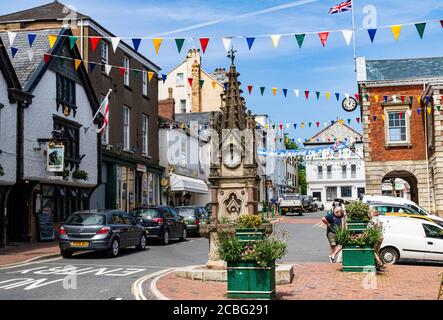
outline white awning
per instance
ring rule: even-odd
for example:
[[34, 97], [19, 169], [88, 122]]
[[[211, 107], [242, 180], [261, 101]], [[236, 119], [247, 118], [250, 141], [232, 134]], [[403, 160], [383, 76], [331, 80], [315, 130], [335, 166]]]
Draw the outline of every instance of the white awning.
[[176, 174], [172, 174], [170, 177], [170, 183], [171, 191], [185, 191], [197, 193], [208, 194], [208, 187], [206, 183], [202, 180], [188, 177]]

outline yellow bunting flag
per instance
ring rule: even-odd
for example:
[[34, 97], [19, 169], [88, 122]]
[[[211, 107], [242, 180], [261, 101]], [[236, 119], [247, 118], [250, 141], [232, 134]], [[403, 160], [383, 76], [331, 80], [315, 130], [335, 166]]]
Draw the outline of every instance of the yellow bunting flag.
[[277, 88], [273, 87], [272, 90], [274, 96], [276, 96], [277, 90]]
[[383, 122], [385, 119], [385, 118], [384, 114], [381, 115]]
[[330, 92], [326, 92], [325, 95], [327, 100], [329, 101], [330, 99], [331, 93]]
[[76, 59], [74, 60], [75, 70], [77, 70], [78, 69], [82, 61], [78, 59]]
[[270, 36], [274, 46], [274, 48], [278, 48], [277, 47], [281, 38], [281, 35], [272, 35]]
[[161, 44], [163, 40], [162, 38], [156, 38], [152, 39], [153, 44], [155, 48], [157, 55]]
[[304, 128], [305, 124], [303, 121], [300, 125], [301, 125], [301, 128]]
[[149, 83], [151, 81], [154, 75], [154, 72], [150, 71], [148, 71], [148, 77]]
[[396, 40], [397, 41], [398, 41], [400, 34], [402, 26], [400, 25], [394, 25], [396, 26], [391, 26], [391, 29], [394, 36]]
[[417, 98], [417, 101], [420, 105], [421, 101], [421, 97], [419, 96], [415, 97]]
[[48, 35], [49, 45], [51, 49], [52, 49], [57, 39], [57, 35]]
[[216, 81], [212, 81], [211, 83], [214, 90], [216, 88], [216, 84], [217, 82]]
[[374, 96], [376, 103], [380, 102], [379, 101], [379, 96], [377, 95]]
[[268, 124], [265, 124], [265, 129], [268, 129], [269, 125], [268, 127]]
[[431, 114], [431, 109], [429, 106], [427, 109], [428, 114]]
[[340, 119], [339, 122], [341, 124], [343, 124], [344, 120], [342, 119]]

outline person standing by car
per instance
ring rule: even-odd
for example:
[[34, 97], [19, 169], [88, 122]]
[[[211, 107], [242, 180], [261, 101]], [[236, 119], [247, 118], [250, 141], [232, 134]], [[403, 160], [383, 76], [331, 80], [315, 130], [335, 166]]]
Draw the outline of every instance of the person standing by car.
[[[374, 247], [374, 253], [376, 265], [376, 270], [378, 271], [382, 271], [383, 266], [383, 262], [380, 258], [380, 251], [381, 245], [383, 241], [383, 237], [381, 237]], [[370, 213], [371, 215], [371, 223], [372, 225], [377, 227], [381, 227], [381, 223], [378, 218], [379, 214], [379, 212], [375, 209], [377, 208], [373, 208]]]
[[344, 213], [342, 206], [335, 206], [332, 213], [327, 214], [326, 216], [322, 218], [322, 222], [327, 226], [327, 238], [329, 242], [330, 246], [331, 254], [329, 255], [329, 259], [331, 263], [335, 263], [335, 257], [341, 250], [341, 246], [337, 246], [335, 237], [337, 229], [341, 227], [343, 223]]

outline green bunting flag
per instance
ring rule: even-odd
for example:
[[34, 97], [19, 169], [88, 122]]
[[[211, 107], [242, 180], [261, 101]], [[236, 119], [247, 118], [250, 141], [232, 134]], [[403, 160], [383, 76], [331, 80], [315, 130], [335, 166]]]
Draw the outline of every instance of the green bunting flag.
[[426, 27], [426, 23], [418, 23], [416, 24], [415, 25], [415, 26], [419, 34], [420, 38], [423, 38], [424, 32]]
[[134, 78], [135, 79], [137, 80], [138, 79], [139, 71], [140, 70], [133, 70]]
[[202, 89], [204, 82], [204, 80], [199, 80], [200, 89], [201, 87]]
[[320, 94], [320, 92], [316, 91], [316, 96], [318, 101], [319, 100]]
[[305, 38], [305, 34], [295, 34], [295, 37], [299, 46], [299, 48], [302, 48], [303, 43]]
[[70, 49], [72, 50], [74, 47], [76, 43], [78, 37], [74, 36], [69, 36]]
[[181, 52], [185, 39], [181, 38], [177, 39], [175, 39], [175, 44], [176, 42], [177, 49], [179, 53]]

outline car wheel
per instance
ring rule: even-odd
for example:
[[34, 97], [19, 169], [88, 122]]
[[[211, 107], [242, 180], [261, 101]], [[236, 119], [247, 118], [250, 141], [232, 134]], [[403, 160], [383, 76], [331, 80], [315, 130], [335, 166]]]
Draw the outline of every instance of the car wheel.
[[162, 241], [162, 242], [164, 245], [168, 245], [170, 240], [169, 231], [167, 230], [165, 230], [164, 235]]
[[136, 249], [139, 250], [145, 250], [146, 248], [146, 241], [147, 243], [146, 235], [144, 234], [142, 234], [140, 238], [139, 243], [140, 244], [136, 245]]
[[182, 235], [179, 239], [181, 241], [186, 241], [187, 237], [187, 229], [185, 228], [183, 228]]
[[383, 248], [380, 253], [380, 258], [384, 264], [392, 265], [397, 263], [400, 257], [398, 252], [397, 249], [396, 249], [392, 247], [385, 247], [387, 248]]
[[119, 252], [119, 241], [116, 239], [115, 238], [112, 242], [110, 247], [107, 252], [107, 256], [113, 258], [118, 256]]
[[73, 251], [67, 250], [61, 250], [61, 252], [60, 252], [62, 257], [65, 258], [71, 258], [73, 254]]

